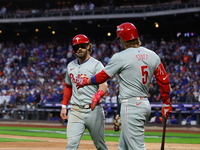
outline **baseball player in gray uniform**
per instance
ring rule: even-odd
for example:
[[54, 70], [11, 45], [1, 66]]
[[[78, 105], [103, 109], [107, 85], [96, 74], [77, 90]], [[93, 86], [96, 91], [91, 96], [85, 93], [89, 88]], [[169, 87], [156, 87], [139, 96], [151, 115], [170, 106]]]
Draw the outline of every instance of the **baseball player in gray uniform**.
[[[73, 51], [77, 58], [68, 64], [66, 74], [65, 80], [64, 95], [60, 115], [63, 120], [68, 118], [67, 133], [67, 138], [68, 142], [66, 150], [78, 150], [79, 144], [82, 136], [86, 128], [87, 128], [90, 134], [95, 146], [97, 150], [108, 150], [106, 143], [104, 139], [104, 130], [105, 118], [103, 109], [100, 103], [101, 98], [107, 90], [107, 83], [105, 82], [101, 84], [97, 85], [93, 85], [89, 86], [79, 89], [76, 88], [76, 83], [81, 76], [87, 78], [92, 76], [101, 71], [104, 67], [101, 62], [97, 60], [90, 56], [92, 51], [91, 44], [88, 38], [84, 34], [79, 34], [74, 37], [72, 41]], [[70, 101], [71, 106], [69, 118], [66, 115], [66, 108], [69, 102]]]
[[77, 84], [78, 89], [86, 85], [103, 83], [104, 82], [118, 73], [120, 79], [119, 88], [119, 98], [121, 105], [121, 111], [120, 111], [122, 127], [119, 141], [118, 150], [145, 150], [144, 135], [144, 130], [145, 122], [148, 121], [151, 111], [150, 103], [147, 98], [150, 84], [152, 77], [155, 76], [157, 82], [160, 88], [160, 93], [162, 100], [162, 115], [167, 117], [172, 113], [172, 108], [169, 96], [170, 89], [170, 85], [168, 75], [160, 59], [156, 53], [146, 48], [141, 46], [141, 42], [139, 38], [137, 29], [132, 23], [126, 22], [120, 25], [119, 25], [116, 32], [125, 50], [114, 54], [107, 65], [106, 64], [105, 69], [90, 78], [81, 78]]

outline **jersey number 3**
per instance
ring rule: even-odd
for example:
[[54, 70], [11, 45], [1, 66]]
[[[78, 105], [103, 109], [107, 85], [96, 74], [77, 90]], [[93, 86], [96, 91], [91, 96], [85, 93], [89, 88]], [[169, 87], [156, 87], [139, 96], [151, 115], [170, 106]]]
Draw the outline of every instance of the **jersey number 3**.
[[148, 66], [141, 66], [142, 78], [142, 83], [145, 84], [147, 83], [148, 77], [148, 70], [147, 72]]

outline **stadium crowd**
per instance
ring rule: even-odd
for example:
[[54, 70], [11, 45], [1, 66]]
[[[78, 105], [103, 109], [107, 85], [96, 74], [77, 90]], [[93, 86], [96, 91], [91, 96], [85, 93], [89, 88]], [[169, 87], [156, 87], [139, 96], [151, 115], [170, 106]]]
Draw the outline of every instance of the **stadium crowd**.
[[[4, 109], [9, 108], [35, 108], [42, 107], [44, 103], [61, 103], [63, 92], [63, 85], [65, 74], [67, 64], [76, 57], [72, 54], [72, 48], [71, 44], [55, 41], [41, 42], [34, 40], [29, 43], [19, 42], [21, 43], [7, 42], [0, 42], [0, 49], [0, 108]], [[200, 95], [200, 36], [195, 37], [188, 37], [173, 39], [166, 41], [162, 38], [160, 41], [154, 40], [143, 40], [142, 45], [154, 51], [158, 54], [166, 68], [166, 69], [169, 74], [171, 86], [171, 91], [170, 96], [172, 100], [172, 103], [195, 103], [195, 109], [199, 111]], [[109, 42], [93, 43], [93, 51], [92, 56], [96, 58], [106, 65], [113, 54], [122, 50], [122, 45], [119, 44], [119, 41], [115, 40], [116, 41]], [[118, 84], [119, 78], [117, 76], [108, 81], [109, 91], [105, 94], [104, 99], [105, 103], [117, 103]], [[149, 101], [152, 103], [161, 103], [159, 92], [159, 89], [156, 83], [156, 80], [152, 80], [149, 92]]]
[[135, 7], [155, 7], [155, 10], [165, 9], [168, 6], [172, 6], [170, 7], [174, 8], [182, 7], [181, 4], [187, 4], [185, 3], [192, 4], [198, 4], [199, 6], [199, 0], [191, 0], [187, 1], [179, 0], [174, 0], [168, 1], [170, 0], [154, 1], [148, 1], [144, 0], [140, 1], [116, 1], [110, 0], [98, 1], [86, 0], [82, 1], [80, 0], [64, 2], [66, 1], [46, 1], [32, 0], [26, 1], [20, 0], [22, 1], [18, 1], [8, 2], [6, 1], [0, 2], [0, 16], [2, 16], [6, 14], [9, 14], [16, 15], [16, 17], [23, 17], [23, 14], [34, 14], [32, 15], [39, 14], [47, 14], [52, 12], [53, 13], [57, 13], [69, 11], [91, 11], [95, 9], [101, 11], [108, 10], [127, 9], [131, 9]]

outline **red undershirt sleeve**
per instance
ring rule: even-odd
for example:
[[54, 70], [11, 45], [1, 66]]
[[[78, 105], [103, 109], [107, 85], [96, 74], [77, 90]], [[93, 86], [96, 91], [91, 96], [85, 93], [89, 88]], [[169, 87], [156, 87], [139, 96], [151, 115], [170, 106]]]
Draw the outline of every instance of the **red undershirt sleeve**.
[[70, 99], [72, 94], [72, 86], [70, 85], [65, 84], [64, 89], [63, 98], [62, 105], [66, 105], [64, 106], [68, 105]]

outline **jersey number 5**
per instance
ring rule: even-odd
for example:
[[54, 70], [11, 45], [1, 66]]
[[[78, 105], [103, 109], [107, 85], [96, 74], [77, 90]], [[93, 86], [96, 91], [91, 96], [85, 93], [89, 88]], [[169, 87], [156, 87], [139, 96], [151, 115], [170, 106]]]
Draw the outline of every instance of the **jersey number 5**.
[[148, 70], [147, 72], [148, 66], [141, 66], [142, 78], [142, 83], [145, 84], [147, 83], [148, 77]]

